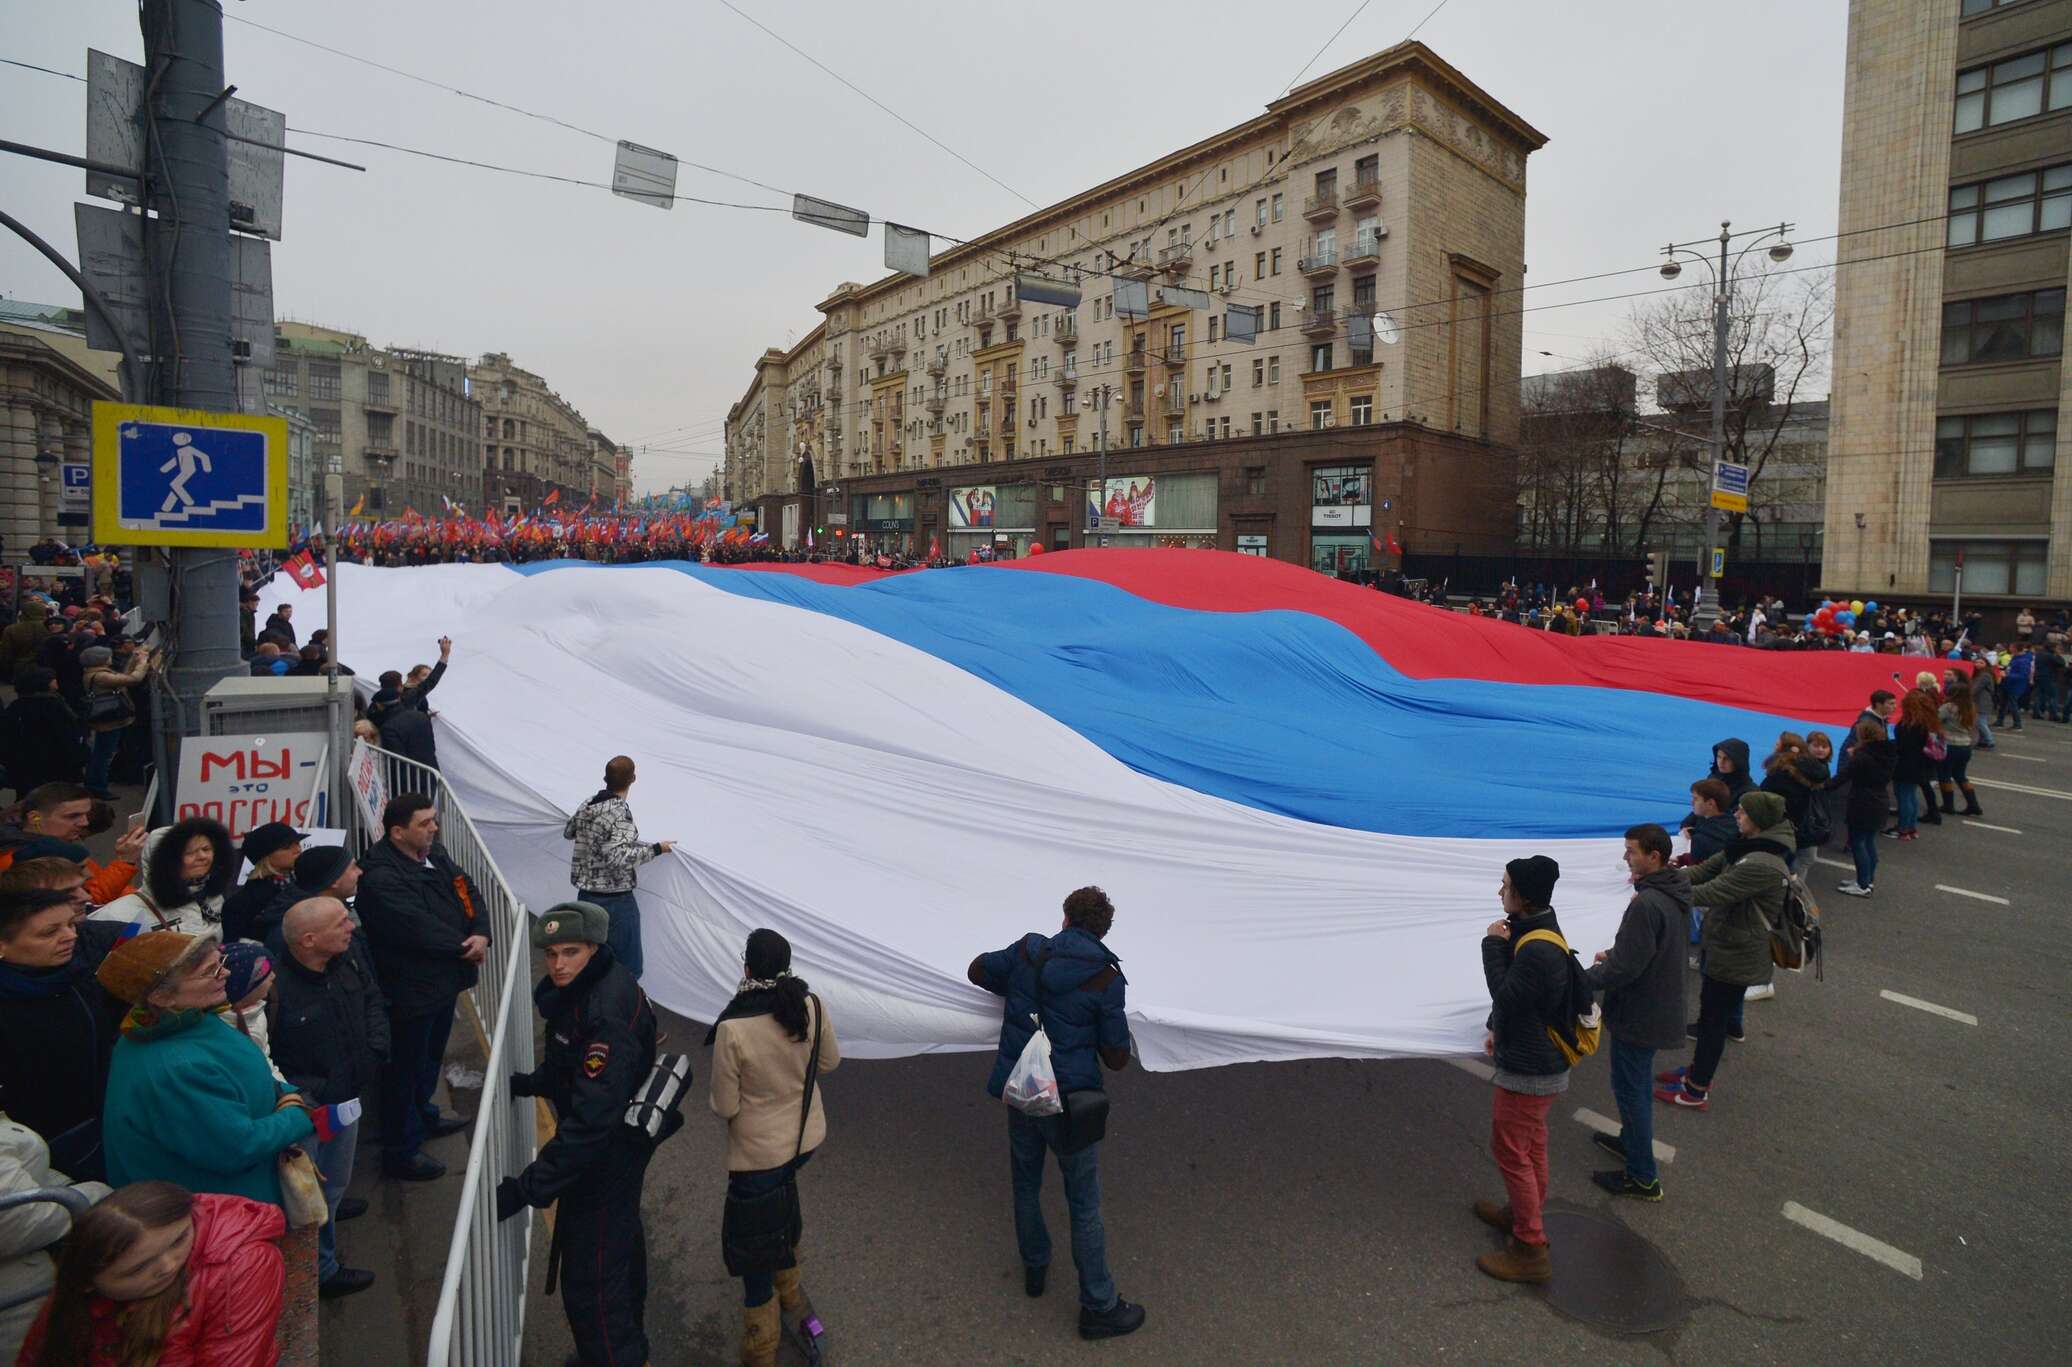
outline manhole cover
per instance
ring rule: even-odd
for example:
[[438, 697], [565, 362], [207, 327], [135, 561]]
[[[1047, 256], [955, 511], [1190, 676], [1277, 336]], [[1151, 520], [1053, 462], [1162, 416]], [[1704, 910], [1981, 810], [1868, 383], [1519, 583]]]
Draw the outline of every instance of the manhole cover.
[[1621, 1334], [1659, 1333], [1675, 1326], [1686, 1315], [1686, 1291], [1680, 1277], [1658, 1248], [1614, 1219], [1590, 1213], [1549, 1209], [1542, 1215], [1553, 1256], [1553, 1279], [1546, 1287], [1546, 1300], [1556, 1311], [1593, 1326]]

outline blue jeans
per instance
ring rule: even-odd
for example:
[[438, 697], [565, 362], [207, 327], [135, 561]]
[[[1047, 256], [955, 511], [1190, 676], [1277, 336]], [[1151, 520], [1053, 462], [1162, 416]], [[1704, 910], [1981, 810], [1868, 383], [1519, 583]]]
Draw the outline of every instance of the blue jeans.
[[1626, 1171], [1634, 1181], [1649, 1185], [1657, 1180], [1657, 1165], [1653, 1150], [1653, 1070], [1656, 1051], [1627, 1044], [1614, 1037], [1611, 1042], [1610, 1061], [1611, 1082], [1622, 1126], [1620, 1138], [1626, 1154]]
[[643, 964], [640, 912], [634, 891], [603, 893], [579, 890], [578, 898], [604, 908], [610, 915], [607, 943], [615, 959], [637, 980], [641, 977]]
[[92, 732], [86, 774], [86, 787], [95, 794], [108, 794], [111, 767], [121, 743], [123, 732], [122, 728]]
[[1856, 881], [1859, 886], [1868, 887], [1872, 886], [1878, 861], [1877, 834], [1874, 830], [1850, 830], [1849, 835], [1849, 846], [1856, 870]]
[[[791, 1162], [778, 1168], [729, 1173], [728, 1193], [741, 1197], [758, 1196], [777, 1190], [788, 1176], [795, 1173], [811, 1159], [814, 1151], [807, 1151]], [[774, 1274], [770, 1272], [748, 1273], [742, 1277], [745, 1307], [752, 1308], [766, 1303], [775, 1295]]]
[[[1098, 1313], [1112, 1309], [1119, 1299], [1108, 1268], [1098, 1182], [1098, 1142], [1071, 1155], [1057, 1154], [1071, 1222], [1071, 1249], [1079, 1279], [1081, 1307]], [[1062, 1116], [1032, 1117], [1009, 1107], [1008, 1114], [1015, 1227], [1021, 1260], [1028, 1267], [1046, 1267], [1051, 1260], [1051, 1242], [1041, 1209], [1040, 1196], [1046, 1152], [1056, 1147]]]
[[318, 1266], [320, 1283], [336, 1274], [340, 1266], [336, 1251], [336, 1215], [340, 1200], [351, 1178], [357, 1141], [359, 1121], [340, 1130], [330, 1141], [312, 1141], [309, 1147], [310, 1155], [318, 1169], [329, 1218], [320, 1229], [318, 1240]]
[[1902, 832], [1911, 832], [1917, 829], [1919, 790], [1913, 781], [1895, 781], [1894, 788], [1897, 804], [1897, 829]]

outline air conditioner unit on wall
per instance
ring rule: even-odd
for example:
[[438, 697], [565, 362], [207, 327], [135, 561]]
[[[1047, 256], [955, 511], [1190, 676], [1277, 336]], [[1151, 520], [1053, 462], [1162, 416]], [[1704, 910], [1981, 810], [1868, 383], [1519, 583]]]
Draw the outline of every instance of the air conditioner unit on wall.
[[1189, 393], [1189, 404], [1198, 404], [1202, 401], [1203, 395], [1197, 392]]
[[1256, 236], [1260, 235], [1264, 225], [1257, 224], [1253, 224], [1250, 229], [1251, 235]]

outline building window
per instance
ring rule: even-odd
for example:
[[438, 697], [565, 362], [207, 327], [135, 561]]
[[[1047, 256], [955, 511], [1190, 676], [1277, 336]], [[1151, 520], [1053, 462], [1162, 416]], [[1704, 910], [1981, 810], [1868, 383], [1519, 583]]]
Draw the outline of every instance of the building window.
[[1212, 343], [1219, 341], [1219, 326], [1220, 320], [1213, 316], [1208, 321], [1208, 333], [1207, 340]]
[[2072, 106], [2072, 43], [2063, 43], [2050, 50], [2033, 52], [1990, 65], [1973, 68], [1957, 74], [1954, 131], [1960, 135]]
[[2020, 0], [1962, 0], [1961, 11], [1962, 17], [1969, 17], [1988, 12], [1995, 8], [2023, 2]]
[[1310, 372], [1315, 373], [1329, 372], [1333, 367], [1333, 343], [1316, 343], [1311, 349]]
[[[1247, 491], [1250, 495], [1259, 496], [1267, 493], [1267, 479], [1266, 468], [1262, 466], [1254, 466], [1245, 468], [1244, 474], [1247, 484]], [[1259, 415], [1255, 414], [1255, 434], [1257, 420]]]
[[1268, 357], [1268, 383], [1276, 386], [1280, 383], [1281, 376], [1280, 359], [1276, 353]]
[[1251, 415], [1251, 433], [1255, 436], [1262, 435], [1264, 431], [1263, 420], [1263, 413], [1255, 410]]
[[2059, 355], [2062, 351], [2065, 293], [2064, 288], [1945, 304], [1941, 360], [1944, 366], [2010, 361]]
[[1267, 434], [1279, 433], [1278, 410], [1267, 410]]
[[1261, 198], [1255, 203], [1255, 224], [1264, 225], [1267, 221], [1267, 199]]
[[313, 399], [325, 399], [336, 400], [340, 398], [341, 371], [339, 362], [312, 360], [309, 365], [309, 396]]
[[2037, 597], [2046, 591], [2048, 541], [2043, 539], [2020, 541], [1968, 541], [1936, 539], [1930, 542], [1929, 591], [1948, 594], [1956, 587], [1956, 564], [1960, 553], [1963, 558], [1963, 587], [1965, 594], [2009, 594]]
[[299, 383], [295, 364], [291, 361], [263, 371], [263, 388], [266, 395], [292, 397], [298, 394]]
[[1274, 193], [1271, 198], [1271, 217], [1274, 222], [1282, 221], [1284, 213], [1284, 196], [1280, 193]]
[[[1179, 423], [1171, 423], [1168, 428], [1168, 444], [1180, 444], [1184, 439], [1183, 426]], [[1207, 435], [1213, 436], [1212, 429]]]
[[1255, 388], [1264, 385], [1265, 369], [1265, 363], [1264, 358], [1255, 357], [1252, 363], [1252, 384]]
[[1271, 275], [1276, 276], [1281, 274], [1282, 268], [1283, 248], [1276, 247], [1271, 249], [1270, 260]]
[[1269, 304], [1267, 331], [1277, 331], [1281, 326], [1281, 304], [1278, 300]]
[[1325, 430], [1332, 426], [1333, 405], [1331, 400], [1318, 400], [1310, 402], [1310, 426], [1312, 430]]
[[2072, 227], [2072, 163], [2036, 172], [2028, 172], [1950, 190], [1947, 246], [1960, 247], [2009, 239]]
[[1265, 279], [1267, 271], [1267, 254], [1262, 251], [1255, 253], [1255, 279]]
[[1373, 400], [1372, 395], [1357, 395], [1351, 397], [1349, 403], [1349, 421], [1351, 426], [1363, 426], [1372, 424]]
[[1935, 478], [1947, 478], [2048, 473], [2053, 469], [2057, 431], [2057, 411], [2051, 408], [2022, 412], [1940, 417], [1936, 429]]

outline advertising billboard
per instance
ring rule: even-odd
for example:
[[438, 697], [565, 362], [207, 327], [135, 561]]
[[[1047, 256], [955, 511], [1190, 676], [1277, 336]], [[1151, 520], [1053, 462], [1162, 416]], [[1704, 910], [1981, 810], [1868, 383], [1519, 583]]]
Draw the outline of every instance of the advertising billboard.
[[974, 486], [950, 489], [948, 497], [950, 527], [954, 530], [990, 529], [996, 525], [997, 490], [995, 486]]
[[1155, 527], [1155, 481], [1151, 475], [1110, 477], [1099, 497], [1089, 490], [1087, 512], [1087, 526], [1099, 526], [1102, 518], [1113, 519], [1122, 530]]

